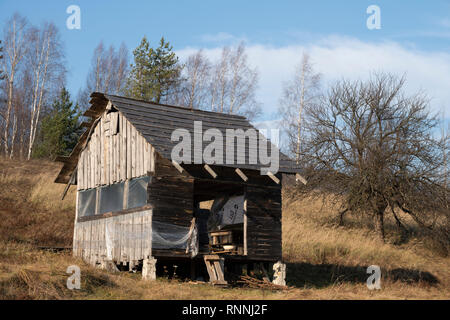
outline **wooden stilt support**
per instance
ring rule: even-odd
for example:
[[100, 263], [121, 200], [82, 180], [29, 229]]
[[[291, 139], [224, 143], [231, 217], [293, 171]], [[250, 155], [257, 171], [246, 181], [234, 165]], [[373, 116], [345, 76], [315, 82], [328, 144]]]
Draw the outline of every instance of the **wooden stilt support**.
[[210, 283], [214, 285], [225, 286], [228, 284], [226, 280], [225, 282], [224, 275], [224, 258], [221, 258], [217, 255], [206, 255], [205, 254], [204, 259], [210, 280]]
[[142, 277], [143, 280], [156, 280], [156, 265], [157, 259], [156, 259], [152, 257], [143, 260]]

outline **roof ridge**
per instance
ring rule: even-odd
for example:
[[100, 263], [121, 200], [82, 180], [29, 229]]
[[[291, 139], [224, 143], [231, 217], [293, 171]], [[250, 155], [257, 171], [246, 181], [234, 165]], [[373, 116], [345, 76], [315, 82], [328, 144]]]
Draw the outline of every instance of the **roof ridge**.
[[196, 108], [188, 108], [188, 107], [165, 104], [149, 101], [121, 96], [110, 94], [103, 93], [99, 92], [94, 92], [91, 94], [101, 94], [106, 97], [104, 98], [112, 97], [116, 97], [118, 98], [132, 100], [140, 102], [154, 105], [159, 106], [174, 108], [203, 113], [207, 113], [212, 114], [224, 116], [232, 118], [236, 118], [245, 120], [249, 122], [249, 121], [245, 116], [233, 114], [224, 113], [211, 111], [204, 110]]

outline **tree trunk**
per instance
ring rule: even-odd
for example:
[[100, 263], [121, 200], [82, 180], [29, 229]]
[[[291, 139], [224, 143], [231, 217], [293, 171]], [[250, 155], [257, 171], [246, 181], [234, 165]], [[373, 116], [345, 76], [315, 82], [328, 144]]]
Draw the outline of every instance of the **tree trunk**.
[[378, 209], [375, 216], [375, 229], [378, 235], [380, 240], [384, 243], [385, 242], [384, 223], [384, 213], [386, 208], [384, 207], [382, 208], [378, 208]]

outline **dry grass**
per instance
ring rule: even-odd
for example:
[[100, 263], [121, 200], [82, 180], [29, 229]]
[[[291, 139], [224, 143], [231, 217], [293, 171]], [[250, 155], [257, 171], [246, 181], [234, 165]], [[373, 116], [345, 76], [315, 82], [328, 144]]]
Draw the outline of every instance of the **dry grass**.
[[[71, 246], [74, 213], [75, 191], [71, 190], [64, 201], [59, 200], [65, 186], [52, 183], [60, 167], [54, 163], [39, 161], [21, 163], [0, 159], [0, 182], [2, 189], [0, 196], [0, 299], [450, 299], [450, 259], [439, 255], [424, 243], [424, 238], [412, 238], [400, 245], [395, 245], [395, 237], [391, 231], [393, 225], [388, 224], [389, 243], [381, 245], [370, 230], [369, 222], [357, 217], [348, 217], [346, 227], [338, 227], [334, 216], [335, 209], [314, 199], [286, 200], [283, 215], [283, 257], [288, 266], [287, 282], [293, 289], [280, 292], [238, 288], [218, 289], [205, 284], [192, 284], [175, 280], [159, 279], [153, 282], [140, 281], [140, 274], [129, 273], [111, 274], [96, 269], [65, 253], [52, 253], [36, 249], [35, 245]], [[382, 290], [368, 291], [365, 282], [367, 278], [366, 267], [375, 264], [382, 268]], [[81, 266], [81, 290], [70, 290], [66, 288], [66, 268], [71, 265]]]
[[52, 183], [60, 168], [59, 164], [46, 161], [37, 161], [21, 162], [8, 160], [0, 158], [0, 183], [2, 187], [0, 195], [0, 240], [10, 240], [29, 243], [36, 243], [40, 245], [71, 246], [75, 205], [75, 188], [71, 187], [64, 201], [60, 201], [65, 185]]

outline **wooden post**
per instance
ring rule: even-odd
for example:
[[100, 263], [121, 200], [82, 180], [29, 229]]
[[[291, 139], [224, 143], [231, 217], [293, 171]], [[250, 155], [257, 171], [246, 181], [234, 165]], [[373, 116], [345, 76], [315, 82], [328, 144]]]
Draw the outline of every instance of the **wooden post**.
[[244, 204], [243, 231], [243, 249], [244, 253], [243, 253], [245, 256], [248, 255], [248, 243], [247, 239], [248, 235], [247, 227], [248, 229], [247, 212], [247, 194], [245, 191], [244, 196]]
[[274, 273], [273, 278], [273, 283], [278, 285], [285, 286], [286, 284], [285, 277], [286, 279], [286, 265], [280, 261], [279, 261], [273, 265], [273, 269]]
[[157, 259], [150, 257], [149, 259], [145, 259], [143, 260], [142, 277], [143, 280], [156, 280], [156, 265]]
[[195, 281], [196, 279], [196, 264], [194, 259], [191, 259], [190, 264], [190, 270], [191, 276], [191, 280]]

